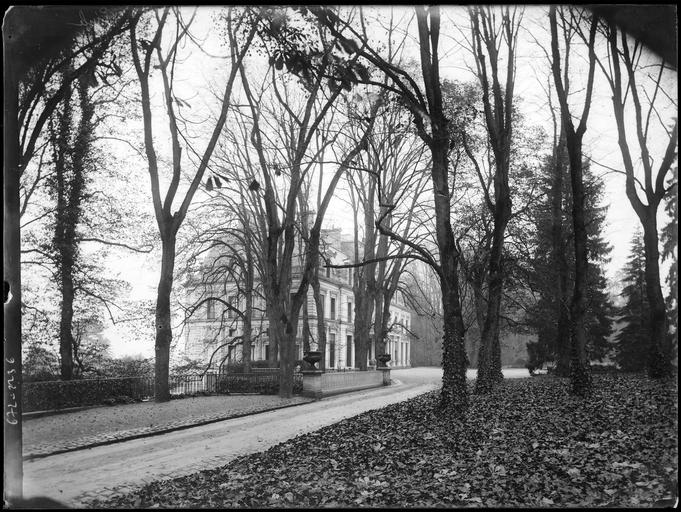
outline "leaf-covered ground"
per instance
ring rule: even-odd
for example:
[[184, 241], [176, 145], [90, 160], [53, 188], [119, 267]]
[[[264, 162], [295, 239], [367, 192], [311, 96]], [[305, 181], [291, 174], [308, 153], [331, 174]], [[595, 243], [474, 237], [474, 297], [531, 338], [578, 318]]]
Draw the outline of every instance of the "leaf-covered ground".
[[275, 446], [264, 452], [236, 459], [226, 466], [177, 479], [154, 482], [129, 494], [91, 503], [92, 507], [115, 508], [170, 507], [174, 508], [368, 506], [386, 507], [469, 506], [554, 507], [575, 506], [647, 506], [676, 496], [678, 473], [677, 383], [659, 383], [638, 375], [603, 375], [594, 377], [595, 392], [586, 402], [568, 394], [568, 380], [548, 377], [506, 381], [489, 396], [472, 396], [470, 412], [464, 421], [441, 418], [432, 411], [438, 397], [436, 392], [354, 417]]

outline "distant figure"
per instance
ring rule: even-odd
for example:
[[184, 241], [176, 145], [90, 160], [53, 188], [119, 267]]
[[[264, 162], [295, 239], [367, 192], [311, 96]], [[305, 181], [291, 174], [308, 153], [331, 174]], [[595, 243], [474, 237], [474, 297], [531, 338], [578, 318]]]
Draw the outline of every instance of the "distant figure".
[[3, 509], [66, 509], [71, 508], [49, 497], [32, 497], [30, 498], [14, 500], [10, 503], [5, 500], [3, 505]]

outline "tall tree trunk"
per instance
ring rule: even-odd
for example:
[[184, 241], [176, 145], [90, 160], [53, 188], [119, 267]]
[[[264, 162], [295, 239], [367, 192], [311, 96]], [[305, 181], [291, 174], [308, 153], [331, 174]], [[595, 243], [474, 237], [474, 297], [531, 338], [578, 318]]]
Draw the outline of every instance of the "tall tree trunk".
[[[321, 359], [318, 364], [320, 370], [326, 370], [326, 334], [324, 314], [324, 305], [322, 301], [320, 290], [320, 285], [318, 277], [318, 265], [316, 269], [312, 274], [310, 281], [310, 283], [313, 289], [313, 296], [315, 307], [317, 320], [316, 324], [317, 338], [317, 350], [321, 352]], [[306, 308], [307, 303], [305, 303]]]
[[589, 35], [589, 68], [583, 109], [579, 125], [575, 128], [568, 101], [568, 92], [561, 76], [561, 63], [557, 31], [556, 6], [551, 5], [549, 12], [551, 38], [552, 72], [561, 109], [562, 130], [565, 132], [573, 202], [572, 209], [575, 262], [575, 278], [573, 295], [570, 307], [571, 319], [571, 333], [572, 339], [570, 364], [571, 392], [579, 396], [584, 396], [590, 393], [592, 383], [586, 349], [587, 338], [585, 317], [586, 313], [588, 258], [584, 205], [584, 189], [582, 155], [582, 140], [587, 127], [587, 122], [591, 105], [596, 57], [594, 47], [598, 21], [596, 17], [592, 17]]
[[[60, 357], [60, 375], [62, 380], [71, 380], [73, 377], [73, 368], [74, 364], [73, 349], [75, 342], [72, 332], [73, 318], [74, 289], [72, 277], [66, 273], [60, 280], [61, 296], [62, 297], [60, 311], [60, 327], [59, 331], [60, 337], [60, 345], [59, 349]], [[62, 263], [64, 270], [69, 271], [69, 264], [63, 261]]]
[[[245, 252], [245, 264], [246, 262], [244, 291], [245, 295], [245, 308], [243, 320], [242, 341], [242, 361], [245, 373], [251, 373], [252, 348], [251, 346], [252, 334], [253, 300], [255, 272], [253, 256], [253, 252], [254, 248], [253, 244], [251, 227], [247, 225], [248, 221], [248, 217], [246, 217], [243, 227], [244, 228]], [[242, 202], [242, 208], [244, 212], [247, 211], [243, 199]]]
[[[53, 134], [55, 141], [55, 184], [56, 202], [55, 229], [53, 240], [53, 245], [56, 251], [55, 262], [57, 273], [59, 277], [58, 288], [61, 296], [60, 313], [59, 343], [60, 363], [60, 375], [63, 380], [71, 380], [73, 376], [73, 348], [74, 342], [72, 331], [74, 289], [73, 282], [73, 271], [76, 248], [71, 233], [72, 223], [77, 221], [77, 215], [71, 203], [71, 189], [75, 184], [74, 172], [69, 172], [70, 165], [69, 158], [71, 154], [72, 144], [71, 138], [73, 117], [72, 94], [72, 87], [68, 83], [63, 101], [63, 109], [59, 118], [58, 131]], [[73, 67], [68, 65], [67, 70], [71, 71]]]
[[556, 371], [558, 375], [566, 377], [569, 375], [570, 357], [569, 317], [567, 286], [568, 278], [568, 267], [566, 257], [566, 249], [563, 237], [563, 211], [562, 207], [563, 199], [563, 180], [565, 165], [565, 130], [561, 128], [554, 164], [551, 191], [551, 240], [552, 248], [551, 259], [553, 270], [557, 275], [557, 289], [555, 293], [555, 304], [556, 340], [557, 354]]
[[[355, 311], [354, 332], [356, 348], [355, 359], [356, 367], [362, 370], [366, 370], [368, 361], [375, 338], [375, 330], [372, 336], [371, 331], [374, 319], [376, 284], [376, 263], [372, 262], [356, 269], [355, 281], [353, 285], [353, 292], [355, 304]], [[358, 190], [358, 197], [362, 198], [364, 231], [364, 244], [362, 254], [363, 261], [372, 260], [376, 255], [376, 232], [374, 224], [376, 189], [377, 184], [374, 180], [370, 180], [365, 190]], [[359, 263], [359, 228], [357, 220], [357, 213], [355, 209], [354, 237], [355, 241], [355, 260]], [[378, 353], [378, 349], [375, 345], [374, 357]]]
[[[659, 205], [669, 190], [665, 186], [666, 177], [677, 158], [678, 117], [675, 118], [673, 128], [669, 131], [666, 149], [656, 172], [653, 168], [653, 161], [648, 144], [648, 122], [643, 112], [636, 81], [636, 71], [639, 60], [635, 54], [630, 54], [629, 44], [625, 31], [621, 32], [621, 48], [617, 45], [618, 30], [614, 24], [610, 22], [608, 34], [610, 49], [612, 75], [609, 79], [613, 94], [612, 98], [618, 133], [618, 139], [626, 174], [626, 194], [644, 229], [644, 242], [646, 266], [646, 291], [650, 308], [651, 336], [647, 365], [649, 376], [655, 378], [667, 376], [671, 370], [671, 351], [667, 341], [668, 329], [663, 296], [660, 283], [658, 237], [656, 216]], [[625, 104], [627, 95], [632, 97], [636, 122], [635, 127], [638, 139], [644, 178], [642, 184], [635, 179], [635, 170], [626, 135]], [[624, 64], [628, 77], [628, 83], [623, 91], [620, 63]], [[647, 205], [642, 202], [637, 191], [638, 185], [643, 189], [642, 193], [647, 201]], [[662, 76], [661, 72], [651, 102], [655, 99]], [[651, 103], [651, 111], [658, 112]]]
[[167, 229], [162, 239], [162, 254], [161, 273], [157, 293], [157, 299], [155, 317], [156, 336], [155, 341], [155, 402], [163, 402], [170, 400], [169, 377], [170, 350], [172, 339], [171, 310], [170, 301], [174, 276], [176, 235], [171, 229]]
[[309, 314], [309, 307], [307, 301], [306, 301], [303, 307], [302, 317], [303, 325], [303, 349], [304, 353], [311, 351], [310, 337]]
[[[355, 367], [362, 371], [367, 371], [367, 364], [370, 335], [370, 329], [371, 319], [373, 315], [373, 301], [364, 293], [356, 293], [354, 295], [355, 305], [354, 332], [355, 354]], [[357, 279], [361, 282], [364, 278], [359, 276]], [[359, 288], [365, 288], [360, 283]]]
[[570, 369], [572, 392], [580, 396], [586, 396], [591, 390], [591, 376], [589, 370], [589, 362], [587, 357], [586, 312], [588, 260], [587, 247], [587, 236], [584, 211], [584, 193], [581, 140], [568, 134], [567, 140], [570, 163], [570, 172], [573, 200], [572, 212], [574, 237], [575, 261], [575, 279], [573, 295], [571, 305], [572, 339]]
[[245, 373], [250, 373], [251, 369], [252, 353], [251, 354], [252, 332], [253, 298], [253, 268], [250, 264], [246, 280], [245, 309], [244, 313], [242, 335], [242, 361]]
[[252, 322], [251, 318], [252, 312], [252, 308], [246, 307], [246, 314], [243, 323], [242, 344], [243, 342], [242, 351], [242, 361], [244, 368], [244, 373], [250, 373], [251, 369], [252, 353], [251, 355], [252, 332]]
[[650, 310], [651, 339], [648, 352], [647, 371], [650, 378], [659, 378], [669, 375], [671, 370], [671, 353], [667, 338], [668, 322], [664, 300], [660, 282], [659, 259], [659, 243], [656, 214], [657, 208], [647, 208], [645, 217], [641, 219], [644, 232], [646, 294]]
[[501, 193], [495, 204], [494, 229], [489, 264], [489, 277], [487, 309], [481, 336], [481, 345], [478, 360], [478, 373], [476, 381], [476, 392], [485, 393], [491, 390], [495, 383], [504, 379], [501, 369], [501, 360], [499, 338], [499, 319], [503, 289], [503, 275], [502, 256], [505, 231], [511, 212], [510, 196]]
[[[386, 353], [387, 343], [387, 324], [389, 319], [385, 317], [383, 297], [379, 290], [375, 290], [374, 295], [374, 310], [373, 333], [374, 343], [376, 354], [377, 355]], [[376, 280], [380, 283], [380, 278]]]
[[466, 379], [468, 363], [464, 339], [464, 326], [459, 292], [458, 271], [458, 253], [455, 243], [450, 220], [450, 206], [448, 190], [448, 160], [446, 152], [447, 144], [439, 144], [437, 138], [431, 147], [432, 157], [432, 178], [434, 189], [436, 235], [440, 257], [442, 298], [444, 325], [442, 366], [443, 370], [443, 382], [440, 394], [440, 408], [451, 411], [456, 414], [464, 414], [468, 407], [468, 393]]
[[[514, 14], [512, 18], [507, 8], [501, 12], [500, 28], [496, 26], [495, 14], [488, 8], [471, 8], [473, 47], [476, 58], [477, 75], [481, 85], [488, 139], [494, 155], [494, 202], [486, 192], [486, 201], [493, 216], [492, 243], [489, 262], [487, 311], [482, 331], [475, 392], [485, 393], [491, 390], [495, 383], [504, 379], [501, 370], [501, 353], [499, 340], [501, 303], [503, 294], [504, 278], [503, 258], [505, 231], [511, 216], [512, 206], [509, 184], [509, 173], [511, 156], [513, 97], [515, 70], [515, 50], [518, 26]], [[507, 54], [506, 75], [503, 85], [500, 81], [499, 72], [501, 41], [505, 41]]]
[[293, 375], [295, 358], [293, 356], [297, 331], [297, 319], [292, 319], [287, 316], [287, 312], [284, 307], [277, 307], [274, 314], [278, 314], [278, 318], [270, 320], [270, 330], [279, 341], [279, 350], [280, 354], [279, 363], [279, 396], [286, 398], [290, 398], [293, 393]]
[[[442, 302], [443, 308], [443, 327], [444, 331], [443, 338], [443, 354], [442, 358], [443, 376], [442, 387], [440, 393], [440, 408], [451, 411], [458, 415], [464, 414], [468, 407], [468, 397], [466, 377], [468, 362], [464, 340], [464, 328], [458, 289], [458, 275], [454, 273], [445, 276], [446, 281], [442, 282], [443, 296]], [[452, 262], [448, 262], [451, 268]]]
[[58, 154], [56, 161], [57, 206], [54, 244], [57, 251], [57, 267], [60, 278], [59, 288], [61, 293], [60, 324], [60, 339], [61, 379], [70, 381], [73, 377], [74, 348], [76, 343], [73, 334], [73, 307], [76, 291], [74, 280], [74, 272], [76, 267], [79, 247], [77, 236], [77, 229], [82, 216], [82, 203], [85, 191], [85, 163], [90, 151], [91, 131], [91, 122], [94, 115], [94, 107], [88, 94], [88, 81], [82, 77], [78, 82], [81, 114], [74, 142], [70, 140], [73, 106], [71, 105], [72, 95], [70, 91], [65, 95], [64, 110], [60, 127]]

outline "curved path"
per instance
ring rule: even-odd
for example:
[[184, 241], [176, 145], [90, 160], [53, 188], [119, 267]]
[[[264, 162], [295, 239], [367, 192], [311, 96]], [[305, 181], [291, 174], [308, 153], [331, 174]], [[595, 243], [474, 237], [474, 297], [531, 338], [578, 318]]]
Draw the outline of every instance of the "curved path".
[[[24, 463], [24, 497], [46, 496], [72, 507], [83, 507], [81, 500], [90, 496], [104, 496], [138, 486], [150, 481], [181, 476], [224, 465], [238, 456], [261, 451], [298, 435], [310, 432], [363, 412], [407, 399], [437, 388], [441, 384], [442, 371], [438, 368], [417, 368], [393, 371], [394, 385], [335, 396], [297, 406], [223, 421], [160, 435], [50, 456]], [[507, 375], [508, 377], [527, 376], [526, 370], [523, 375]]]

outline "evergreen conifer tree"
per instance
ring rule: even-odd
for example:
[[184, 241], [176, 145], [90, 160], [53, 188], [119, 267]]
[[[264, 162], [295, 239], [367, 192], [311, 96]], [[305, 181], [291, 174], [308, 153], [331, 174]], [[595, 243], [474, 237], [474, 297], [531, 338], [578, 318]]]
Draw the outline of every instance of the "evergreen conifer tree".
[[642, 233], [638, 230], [632, 238], [629, 258], [623, 270], [624, 274], [622, 295], [626, 301], [619, 311], [619, 320], [625, 323], [624, 328], [615, 336], [616, 350], [616, 360], [621, 369], [625, 371], [644, 371], [647, 358], [646, 354], [651, 334], [649, 306], [646, 293], [645, 274], [645, 257]]
[[678, 167], [672, 168], [672, 184], [669, 192], [665, 199], [665, 211], [671, 220], [665, 225], [661, 232], [661, 240], [663, 244], [662, 253], [662, 260], [670, 262], [670, 266], [666, 281], [669, 287], [669, 293], [665, 300], [669, 321], [670, 330], [669, 334], [672, 353], [672, 357], [675, 357], [678, 349], [678, 229]]
[[[545, 362], [556, 361], [560, 352], [558, 330], [559, 298], [557, 284], [560, 277], [560, 269], [552, 262], [551, 213], [551, 184], [554, 161], [548, 160], [540, 179], [544, 200], [538, 207], [535, 219], [536, 227], [535, 251], [533, 265], [532, 288], [538, 292], [538, 299], [534, 307], [529, 309], [526, 321], [537, 334], [537, 341], [528, 344], [529, 367], [538, 368]], [[612, 248], [603, 235], [607, 206], [600, 206], [604, 191], [604, 183], [591, 172], [587, 161], [584, 165], [585, 190], [586, 194], [585, 208], [588, 242], [587, 248], [589, 256], [586, 323], [588, 353], [590, 360], [602, 360], [610, 351], [609, 337], [612, 331], [612, 306], [606, 290], [607, 282], [604, 272], [604, 265], [608, 260]], [[571, 291], [574, 278], [574, 267], [573, 232], [570, 220], [571, 204], [571, 192], [569, 181], [566, 177], [563, 181], [562, 202], [563, 250], [567, 260], [567, 289]], [[564, 299], [563, 307], [569, 308], [570, 296]]]

